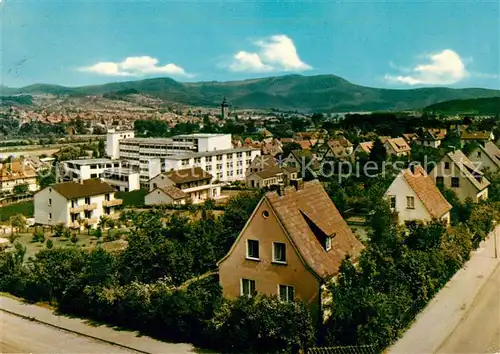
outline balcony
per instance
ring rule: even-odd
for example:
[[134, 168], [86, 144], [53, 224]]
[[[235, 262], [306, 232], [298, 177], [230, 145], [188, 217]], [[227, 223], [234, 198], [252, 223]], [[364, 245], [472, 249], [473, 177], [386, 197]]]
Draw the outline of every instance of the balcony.
[[76, 214], [80, 213], [84, 211], [84, 205], [82, 205], [80, 206], [71, 207], [70, 209], [70, 213], [72, 214]]
[[103, 202], [103, 206], [106, 207], [111, 207], [120, 205], [124, 202], [123, 201], [122, 199], [112, 199], [114, 200], [105, 201]]
[[69, 225], [70, 228], [79, 228], [80, 226], [79, 222], [77, 221], [72, 221], [74, 222], [70, 222]]
[[90, 225], [94, 225], [98, 223], [98, 219], [94, 217], [95, 218], [90, 218], [86, 219], [87, 224]]
[[87, 204], [83, 205], [84, 210], [87, 211], [95, 210], [97, 208], [97, 204], [95, 203], [91, 203], [93, 204]]

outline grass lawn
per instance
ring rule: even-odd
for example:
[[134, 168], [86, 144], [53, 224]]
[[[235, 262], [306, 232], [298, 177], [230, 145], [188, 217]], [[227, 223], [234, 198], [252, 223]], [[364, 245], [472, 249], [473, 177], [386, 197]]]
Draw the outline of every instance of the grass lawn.
[[[78, 241], [74, 244], [71, 240], [63, 237], [52, 237], [51, 233], [48, 231], [44, 233], [46, 240], [43, 244], [39, 242], [32, 242], [33, 233], [21, 233], [19, 238], [15, 240], [26, 247], [26, 259], [35, 255], [39, 251], [46, 248], [46, 243], [50, 238], [53, 242], [53, 247], [81, 247], [92, 248], [96, 247], [98, 243], [98, 239], [92, 235], [88, 235], [86, 231], [77, 234]], [[111, 250], [115, 250], [123, 248], [127, 241], [120, 240], [116, 240], [118, 241], [102, 242], [103, 249]], [[122, 230], [115, 229], [110, 232], [122, 232]], [[103, 236], [107, 235], [107, 231], [103, 231]]]
[[4, 222], [9, 221], [10, 217], [17, 214], [21, 214], [28, 218], [33, 217], [34, 213], [34, 203], [31, 199], [31, 201], [26, 201], [8, 205], [0, 208], [0, 222]]

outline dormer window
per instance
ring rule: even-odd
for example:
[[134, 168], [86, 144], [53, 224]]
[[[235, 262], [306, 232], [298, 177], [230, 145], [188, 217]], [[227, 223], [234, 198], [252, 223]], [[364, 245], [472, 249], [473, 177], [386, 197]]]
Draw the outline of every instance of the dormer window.
[[330, 237], [326, 237], [325, 242], [325, 250], [328, 251], [331, 249], [332, 243], [332, 238]]

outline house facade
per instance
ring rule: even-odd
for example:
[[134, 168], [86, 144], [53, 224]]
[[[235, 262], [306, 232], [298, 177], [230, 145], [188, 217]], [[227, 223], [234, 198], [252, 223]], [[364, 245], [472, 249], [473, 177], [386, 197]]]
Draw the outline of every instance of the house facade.
[[472, 150], [468, 157], [471, 162], [478, 167], [481, 171], [488, 170], [494, 172], [498, 172], [500, 169], [500, 149], [492, 142], [488, 142], [483, 145], [479, 143], [476, 148]]
[[184, 204], [191, 201], [194, 204], [198, 204], [210, 199], [218, 199], [221, 195], [221, 184], [212, 184], [212, 175], [197, 166], [196, 168], [183, 169], [161, 174], [155, 177], [149, 181], [149, 187], [150, 191], [145, 197], [145, 205], [172, 204]]
[[416, 166], [412, 169], [408, 169], [401, 171], [391, 184], [385, 194], [385, 198], [389, 203], [392, 210], [397, 212], [398, 216], [398, 221], [401, 225], [408, 221], [415, 220], [430, 221], [433, 219], [441, 220], [448, 225], [450, 222], [450, 211], [452, 207], [444, 197], [434, 183], [421, 166]]
[[78, 182], [65, 182], [52, 185], [36, 193], [34, 197], [35, 223], [43, 225], [49, 225], [54, 226], [61, 223], [67, 227], [82, 229], [86, 224], [95, 229], [102, 215], [111, 217], [115, 216], [116, 207], [122, 204], [122, 199], [115, 199], [115, 190], [113, 187], [99, 179], [89, 179]]
[[21, 161], [12, 162], [3, 164], [0, 163], [0, 192], [7, 193], [12, 193], [15, 187], [19, 185], [27, 185], [29, 191], [35, 191], [38, 189], [38, 185], [36, 177], [36, 171], [29, 165], [25, 164]]
[[399, 138], [392, 138], [387, 140], [384, 144], [384, 146], [387, 152], [387, 155], [398, 156], [398, 157], [407, 156], [411, 153], [411, 148], [407, 142], [401, 137]]
[[465, 156], [461, 150], [447, 153], [439, 163], [433, 169], [430, 174], [437, 186], [441, 186], [453, 190], [462, 202], [469, 198], [475, 203], [488, 198], [488, 187], [490, 183], [484, 176], [482, 172]]
[[364, 246], [354, 235], [330, 199], [318, 180], [308, 182], [300, 183], [295, 187], [286, 187], [280, 193], [268, 192], [261, 200], [226, 256], [218, 262], [220, 283], [225, 297], [230, 299], [240, 296], [252, 296], [256, 291], [268, 295], [276, 295], [284, 301], [292, 301], [297, 298], [305, 302], [316, 319], [320, 319], [321, 303], [321, 286], [327, 277], [337, 275], [342, 259], [348, 254], [356, 260]]
[[247, 187], [254, 188], [260, 188], [269, 187], [275, 185], [282, 185], [287, 183], [298, 179], [298, 169], [291, 167], [285, 167], [281, 168], [276, 166], [265, 170], [258, 171], [251, 173], [247, 176], [246, 183]]

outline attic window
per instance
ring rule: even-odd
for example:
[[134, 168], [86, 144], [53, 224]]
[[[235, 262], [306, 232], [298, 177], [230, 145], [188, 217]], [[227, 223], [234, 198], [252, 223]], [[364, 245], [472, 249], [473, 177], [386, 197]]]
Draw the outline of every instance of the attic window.
[[328, 251], [331, 249], [332, 242], [332, 238], [330, 237], [326, 237], [325, 242], [325, 250]]
[[268, 218], [270, 214], [269, 215], [269, 211], [265, 210], [262, 212], [262, 214], [264, 218]]

